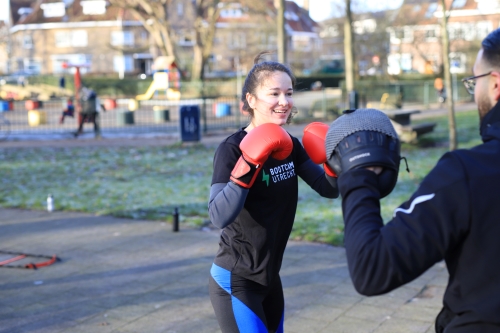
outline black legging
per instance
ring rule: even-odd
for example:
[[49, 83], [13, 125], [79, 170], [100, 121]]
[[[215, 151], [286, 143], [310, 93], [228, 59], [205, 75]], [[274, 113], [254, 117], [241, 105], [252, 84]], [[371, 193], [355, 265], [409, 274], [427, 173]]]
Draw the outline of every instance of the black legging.
[[92, 112], [94, 113], [81, 113], [79, 116], [79, 125], [77, 130], [76, 135], [82, 134], [83, 130], [83, 126], [86, 121], [93, 123], [94, 127], [94, 131], [96, 135], [100, 135], [99, 116], [100, 115], [96, 112]]
[[284, 308], [284, 302], [283, 291], [281, 281], [279, 276], [276, 277], [270, 286], [264, 286], [252, 281], [231, 273], [231, 272], [213, 264], [209, 281], [209, 290], [211, 302], [215, 312], [222, 333], [266, 333], [270, 332], [283, 333]]

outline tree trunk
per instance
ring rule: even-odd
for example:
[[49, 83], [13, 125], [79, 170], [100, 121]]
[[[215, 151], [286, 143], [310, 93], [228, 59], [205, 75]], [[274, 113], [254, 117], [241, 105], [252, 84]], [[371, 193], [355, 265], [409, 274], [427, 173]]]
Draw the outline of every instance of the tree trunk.
[[345, 4], [346, 8], [346, 15], [344, 25], [344, 44], [345, 66], [345, 71], [346, 93], [347, 93], [346, 100], [348, 100], [349, 93], [354, 90], [354, 63], [353, 40], [352, 23], [351, 4], [351, 0], [346, 0]]
[[277, 39], [278, 61], [281, 63], [285, 64], [287, 60], [287, 40], [285, 26], [285, 19], [284, 15], [285, 11], [285, 0], [275, 0], [275, 6], [277, 10]]
[[[191, 74], [191, 80], [204, 80], [205, 67], [212, 52], [216, 29], [216, 24], [220, 14], [219, 0], [212, 0], [208, 7], [204, 0], [198, 0], [196, 3], [196, 17], [194, 25], [196, 35], [195, 44], [193, 50], [194, 53]], [[208, 24], [204, 22], [205, 18]], [[203, 17], [206, 13], [206, 18]]]
[[451, 74], [450, 69], [450, 57], [449, 59], [450, 49], [449, 36], [447, 28], [448, 21], [448, 17], [449, 13], [446, 9], [445, 0], [439, 0], [442, 7], [443, 15], [441, 21], [442, 54], [444, 71], [444, 77], [446, 93], [446, 103], [448, 112], [449, 130], [449, 149], [450, 151], [454, 150], [458, 148], [457, 140], [456, 127], [454, 106], [453, 95], [453, 90]]

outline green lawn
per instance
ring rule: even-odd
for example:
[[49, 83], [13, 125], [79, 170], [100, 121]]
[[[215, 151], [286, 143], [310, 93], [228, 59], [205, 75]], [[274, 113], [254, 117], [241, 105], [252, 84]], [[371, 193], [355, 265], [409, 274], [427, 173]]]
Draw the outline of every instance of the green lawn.
[[[62, 148], [0, 149], [0, 206], [33, 209], [45, 209], [47, 194], [54, 195], [55, 209], [87, 212], [125, 217], [171, 221], [174, 207], [179, 207], [181, 226], [197, 227], [208, 223], [207, 205], [212, 169], [212, 160], [215, 148], [209, 148], [199, 145], [188, 147], [176, 145], [167, 147], [123, 148]], [[441, 155], [447, 151], [448, 143], [447, 119], [443, 117], [434, 119], [438, 124], [434, 132], [426, 135], [418, 145], [402, 145], [402, 155], [406, 157], [411, 171], [409, 175], [401, 166], [398, 184], [392, 193], [381, 202], [384, 219], [388, 221], [394, 209], [411, 195], [421, 180], [435, 164]], [[296, 221], [291, 238], [296, 239], [330, 243], [336, 245], [342, 245], [343, 227], [340, 201], [321, 198], [301, 181]], [[477, 111], [457, 113], [460, 148], [466, 148], [480, 143]]]

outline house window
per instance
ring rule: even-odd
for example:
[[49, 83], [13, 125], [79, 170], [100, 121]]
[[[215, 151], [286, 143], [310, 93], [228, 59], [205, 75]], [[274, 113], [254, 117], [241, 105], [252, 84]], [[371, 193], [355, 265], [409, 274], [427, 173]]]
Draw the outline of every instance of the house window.
[[412, 68], [412, 59], [411, 54], [405, 53], [401, 54], [392, 54], [388, 56], [388, 74], [393, 75], [397, 75], [401, 73], [403, 71], [410, 71]]
[[454, 0], [452, 4], [452, 8], [454, 8], [455, 9], [464, 7], [467, 1], [468, 0]]
[[353, 24], [355, 33], [357, 34], [372, 33], [376, 30], [376, 21], [373, 19], [365, 19], [367, 20], [355, 21]]
[[24, 69], [26, 72], [35, 73], [40, 73], [41, 69], [41, 61], [37, 59], [29, 58], [25, 59], [24, 60]]
[[240, 7], [242, 6], [236, 6], [236, 5], [232, 8], [226, 8], [221, 10], [220, 13], [220, 17], [223, 18], [238, 18], [243, 16], [243, 13]]
[[401, 43], [402, 42], [408, 43], [413, 41], [413, 30], [409, 27], [401, 27], [399, 28], [395, 28], [391, 30], [391, 42], [397, 44]]
[[179, 15], [183, 15], [183, 4], [181, 3], [177, 3], [177, 14]]
[[193, 33], [184, 33], [181, 35], [179, 35], [179, 39], [178, 44], [181, 46], [194, 46], [195, 42], [194, 43], [194, 38]]
[[404, 71], [408, 71], [412, 70], [412, 59], [411, 54], [401, 54], [401, 69]]
[[55, 33], [55, 46], [59, 48], [72, 47], [86, 47], [88, 44], [87, 31], [83, 30], [78, 30], [74, 31], [61, 31]]
[[[91, 55], [83, 54], [55, 54], [50, 57], [52, 61], [52, 68], [54, 73], [62, 73], [68, 70], [62, 67], [64, 63], [80, 64], [85, 64], [91, 66], [92, 60], [91, 62], [92, 57]], [[81, 74], [86, 73], [91, 67], [81, 67], [80, 70]], [[72, 68], [71, 71], [74, 71], [74, 68]]]
[[113, 31], [111, 34], [111, 45], [116, 46], [133, 46], [134, 44], [134, 37], [133, 32], [129, 31]]
[[425, 14], [426, 19], [427, 18], [431, 18], [434, 14], [437, 8], [438, 4], [436, 3], [430, 3], [428, 6], [427, 10]]
[[44, 17], [48, 18], [55, 17], [63, 17], [65, 14], [65, 4], [62, 2], [58, 2], [54, 3], [44, 3], [40, 5], [40, 8], [42, 8]]
[[106, 13], [106, 1], [104, 0], [93, 0], [91, 1], [81, 1], [80, 3], [82, 7], [84, 16], [85, 15], [102, 15]]
[[306, 52], [311, 50], [311, 44], [310, 39], [308, 36], [294, 35], [296, 36], [292, 36], [292, 44], [293, 50]]
[[438, 36], [438, 29], [440, 29], [436, 26], [437, 27], [431, 27], [425, 30], [424, 32], [425, 40], [428, 41], [436, 41]]
[[232, 34], [230, 48], [235, 49], [241, 49], [246, 47], [246, 36], [245, 34], [240, 32], [235, 32], [237, 33]]
[[116, 55], [118, 56], [114, 56], [113, 61], [114, 71], [117, 72], [130, 72], [134, 70], [134, 68], [133, 63], [134, 65], [133, 57], [130, 55]]
[[466, 71], [466, 55], [463, 53], [459, 53], [453, 52], [455, 53], [450, 53], [450, 72], [453, 73], [465, 73]]
[[492, 30], [491, 23], [487, 21], [482, 21], [478, 22], [468, 23], [463, 22], [450, 24], [449, 27], [450, 39], [455, 40], [465, 40], [470, 41], [477, 40], [481, 40]]
[[33, 42], [31, 36], [27, 35], [26, 35], [24, 36], [23, 37], [23, 48], [26, 49], [32, 49], [33, 47]]
[[286, 20], [297, 21], [299, 21], [299, 17], [298, 16], [295, 12], [289, 11], [285, 11], [284, 16]]
[[72, 32], [71, 41], [73, 47], [86, 47], [88, 44], [87, 35], [87, 31], [83, 30], [77, 30]]
[[496, 9], [500, 8], [500, 1], [498, 0], [476, 0], [477, 4], [477, 8], [481, 11], [487, 11]]
[[61, 48], [66, 47], [70, 47], [71, 45], [71, 33], [66, 31], [67, 32], [56, 32], [55, 35], [55, 43], [56, 47]]

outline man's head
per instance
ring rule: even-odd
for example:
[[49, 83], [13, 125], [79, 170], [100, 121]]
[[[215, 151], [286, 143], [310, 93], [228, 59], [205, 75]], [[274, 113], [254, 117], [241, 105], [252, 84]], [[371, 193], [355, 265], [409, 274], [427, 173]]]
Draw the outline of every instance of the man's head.
[[473, 70], [474, 76], [482, 76], [476, 79], [475, 87], [474, 91], [475, 101], [478, 107], [480, 119], [482, 119], [497, 103], [500, 99], [500, 29], [496, 29], [485, 38], [482, 43], [482, 47], [477, 56]]

